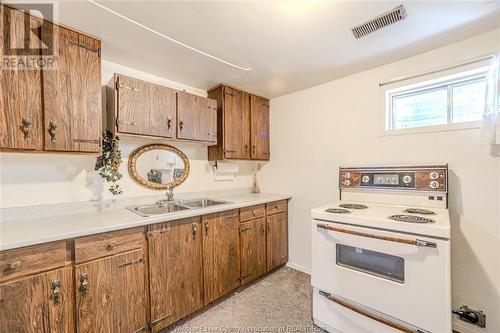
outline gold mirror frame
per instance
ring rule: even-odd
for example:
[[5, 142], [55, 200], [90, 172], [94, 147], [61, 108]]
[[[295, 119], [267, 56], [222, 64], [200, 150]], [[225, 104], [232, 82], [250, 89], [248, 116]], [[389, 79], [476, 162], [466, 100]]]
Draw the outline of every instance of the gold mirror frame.
[[[165, 190], [169, 187], [175, 187], [183, 183], [187, 178], [189, 174], [190, 170], [190, 166], [189, 161], [187, 157], [183, 152], [172, 146], [165, 144], [149, 144], [136, 148], [131, 154], [128, 161], [128, 170], [133, 180], [139, 184], [151, 189], [161, 190]], [[137, 160], [141, 155], [152, 150], [164, 150], [172, 152], [178, 155], [183, 161], [185, 166], [184, 173], [179, 179], [173, 181], [166, 184], [159, 184], [147, 181], [138, 174], [136, 166]]]

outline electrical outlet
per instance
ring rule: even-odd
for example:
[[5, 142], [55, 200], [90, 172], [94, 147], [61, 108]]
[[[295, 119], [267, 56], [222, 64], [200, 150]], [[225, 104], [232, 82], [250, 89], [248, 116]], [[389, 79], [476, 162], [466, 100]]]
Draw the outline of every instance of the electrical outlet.
[[482, 310], [475, 310], [469, 309], [467, 305], [462, 305], [456, 310], [452, 311], [453, 313], [457, 315], [459, 319], [463, 321], [471, 324], [476, 325], [479, 327], [484, 328], [486, 327], [486, 316]]

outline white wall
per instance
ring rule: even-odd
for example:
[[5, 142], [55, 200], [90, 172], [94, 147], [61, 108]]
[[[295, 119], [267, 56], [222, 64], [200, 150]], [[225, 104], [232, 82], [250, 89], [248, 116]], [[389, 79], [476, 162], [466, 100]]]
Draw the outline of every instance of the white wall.
[[485, 310], [487, 314], [487, 329], [474, 329], [469, 325], [461, 331], [500, 333], [500, 221], [500, 158], [491, 157], [489, 148], [478, 146], [478, 129], [395, 136], [379, 136], [380, 108], [380, 93], [379, 82], [444, 66], [488, 54], [500, 49], [500, 29], [409, 58], [271, 100], [271, 160], [259, 174], [262, 190], [270, 192], [285, 192], [293, 195], [290, 212], [289, 241], [291, 264], [306, 270], [310, 270], [310, 208], [338, 200], [338, 166], [387, 164], [449, 163], [450, 173], [450, 208], [452, 228], [452, 263], [453, 305], [464, 304]]
[[[42, 153], [38, 154], [16, 153], [0, 153], [0, 207], [4, 208], [81, 201], [109, 199], [114, 197], [108, 190], [107, 186], [94, 170], [96, 158], [92, 156]], [[233, 181], [214, 181], [213, 172], [207, 160], [207, 147], [197, 144], [185, 143], [181, 144], [165, 142], [178, 148], [186, 154], [190, 161], [191, 171], [187, 181], [175, 189], [175, 193], [215, 190], [246, 187], [250, 188], [255, 164], [251, 162], [239, 162], [240, 170]], [[127, 170], [128, 155], [136, 148], [141, 145], [158, 141], [143, 139], [122, 137], [120, 145], [124, 162], [121, 167], [121, 171], [124, 176], [120, 183], [124, 191], [119, 197], [130, 197], [163, 193], [155, 190], [149, 190], [135, 183], [130, 177]], [[112, 77], [115, 72], [196, 94], [206, 96], [206, 91], [188, 86], [103, 60], [102, 82], [104, 86]]]

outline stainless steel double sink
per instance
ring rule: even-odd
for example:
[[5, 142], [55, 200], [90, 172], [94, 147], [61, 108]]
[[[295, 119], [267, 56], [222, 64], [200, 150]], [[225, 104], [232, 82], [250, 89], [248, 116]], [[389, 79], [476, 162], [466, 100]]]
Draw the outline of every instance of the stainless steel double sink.
[[202, 208], [226, 204], [228, 204], [231, 202], [215, 200], [207, 198], [198, 198], [196, 199], [187, 200], [169, 201], [161, 201], [156, 204], [151, 205], [147, 205], [128, 207], [128, 209], [139, 215], [146, 217], [157, 215], [162, 215], [192, 209]]

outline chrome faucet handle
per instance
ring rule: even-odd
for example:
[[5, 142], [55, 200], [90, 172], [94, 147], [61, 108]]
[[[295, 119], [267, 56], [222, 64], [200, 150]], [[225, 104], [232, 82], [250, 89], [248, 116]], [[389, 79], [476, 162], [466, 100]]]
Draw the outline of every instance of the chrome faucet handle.
[[167, 201], [173, 201], [174, 199], [173, 186], [168, 186], [166, 190]]

